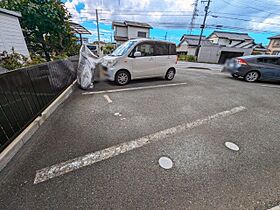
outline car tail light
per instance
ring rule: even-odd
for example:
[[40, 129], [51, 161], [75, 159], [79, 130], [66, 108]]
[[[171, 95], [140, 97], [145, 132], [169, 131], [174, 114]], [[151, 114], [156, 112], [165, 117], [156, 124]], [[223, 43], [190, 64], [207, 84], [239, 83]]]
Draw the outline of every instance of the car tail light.
[[248, 64], [244, 59], [238, 58], [237, 60], [238, 64], [243, 65], [248, 65]]

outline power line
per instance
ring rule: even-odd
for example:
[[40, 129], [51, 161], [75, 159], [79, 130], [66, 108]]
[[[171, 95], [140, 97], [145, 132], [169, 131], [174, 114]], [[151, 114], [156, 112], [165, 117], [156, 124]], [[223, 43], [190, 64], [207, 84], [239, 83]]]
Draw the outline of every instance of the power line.
[[[240, 2], [239, 4], [241, 4], [247, 7], [248, 8], [254, 9], [254, 10], [267, 13], [271, 14], [280, 15], [277, 13], [269, 12], [265, 10], [254, 7], [251, 6]], [[234, 5], [234, 3], [232, 2], [228, 2], [224, 0], [222, 0], [223, 2], [231, 6], [236, 7], [240, 7], [240, 5]]]
[[[238, 20], [248, 22], [261, 23], [258, 21], [248, 19], [238, 18], [233, 17], [221, 16], [215, 15], [211, 15], [211, 17], [216, 18], [229, 19], [234, 20]], [[280, 24], [274, 23], [262, 23], [262, 24], [274, 26], [279, 26], [280, 28]]]
[[277, 34], [280, 32], [273, 31], [269, 31], [261, 30], [250, 28], [245, 28], [233, 26], [217, 25], [213, 25], [209, 24], [211, 25], [206, 25], [206, 28], [215, 29], [219, 29], [219, 30], [223, 29], [227, 29], [240, 30], [245, 31], [243, 30], [249, 31], [262, 33]]

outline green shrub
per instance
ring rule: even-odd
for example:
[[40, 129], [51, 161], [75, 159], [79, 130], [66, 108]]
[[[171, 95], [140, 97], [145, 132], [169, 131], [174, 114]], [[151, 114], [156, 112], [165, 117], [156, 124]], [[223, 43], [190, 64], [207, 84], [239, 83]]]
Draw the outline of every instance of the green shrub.
[[114, 49], [114, 46], [110, 44], [107, 45], [102, 48], [103, 54], [106, 54], [104, 55], [112, 53]]
[[187, 55], [186, 57], [186, 61], [193, 62], [197, 61], [196, 60], [196, 57], [192, 55]]
[[196, 61], [196, 57], [192, 55], [181, 54], [178, 56], [178, 60], [182, 61], [195, 62]]
[[34, 65], [46, 62], [46, 61], [42, 56], [38, 55], [31, 55], [31, 60], [28, 61], [27, 65]]
[[23, 67], [26, 63], [27, 59], [26, 57], [20, 54], [15, 52], [13, 48], [11, 54], [7, 54], [1, 58], [0, 59], [0, 66], [1, 66], [6, 69], [11, 70], [12, 70]]
[[185, 54], [181, 54], [178, 56], [178, 60], [182, 61], [186, 61], [186, 55]]

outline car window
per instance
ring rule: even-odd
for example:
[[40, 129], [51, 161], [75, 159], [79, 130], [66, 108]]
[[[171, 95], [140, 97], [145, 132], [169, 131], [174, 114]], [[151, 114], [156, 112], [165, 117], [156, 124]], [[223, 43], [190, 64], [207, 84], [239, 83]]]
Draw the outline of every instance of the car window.
[[169, 53], [169, 44], [165, 43], [156, 43], [155, 46], [155, 55], [168, 55]]
[[260, 58], [259, 57], [258, 62], [263, 63], [264, 63], [270, 64], [279, 65], [279, 59], [277, 58]]
[[135, 51], [141, 52], [141, 56], [143, 57], [148, 56], [153, 56], [154, 54], [154, 48], [152, 44], [146, 43], [141, 43], [143, 44], [138, 44], [140, 45], [136, 46], [136, 50]]
[[176, 55], [177, 54], [176, 51], [176, 45], [174, 44], [170, 44], [169, 47], [169, 55]]
[[118, 48], [114, 50], [112, 54], [109, 55], [112, 56], [121, 56], [125, 54], [137, 41], [133, 40], [129, 40], [131, 41], [128, 41], [119, 46]]

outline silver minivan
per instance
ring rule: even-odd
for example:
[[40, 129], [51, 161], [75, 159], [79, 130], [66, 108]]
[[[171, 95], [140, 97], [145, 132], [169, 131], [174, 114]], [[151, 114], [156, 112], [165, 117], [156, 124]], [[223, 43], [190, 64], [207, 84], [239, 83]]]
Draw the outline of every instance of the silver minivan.
[[138, 79], [142, 78], [163, 77], [168, 80], [172, 80], [174, 78], [176, 71], [175, 66], [177, 62], [176, 45], [170, 42], [147, 39], [134, 39], [126, 42], [121, 45], [111, 54], [106, 56], [102, 59], [101, 63], [105, 72], [105, 74], [110, 81], [115, 81], [119, 85], [124, 85], [128, 84], [130, 80]]

